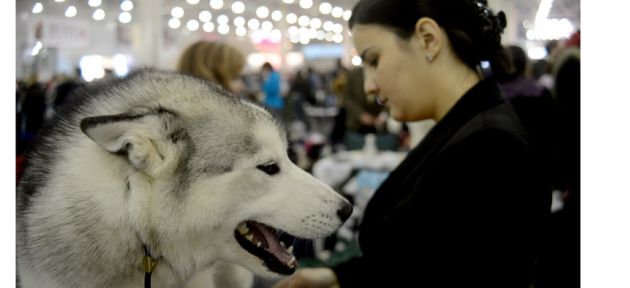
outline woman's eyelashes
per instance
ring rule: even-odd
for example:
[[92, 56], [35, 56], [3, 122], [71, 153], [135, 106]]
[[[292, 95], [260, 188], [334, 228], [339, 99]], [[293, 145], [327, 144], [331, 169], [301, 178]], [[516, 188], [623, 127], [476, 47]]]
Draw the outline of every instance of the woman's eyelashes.
[[377, 67], [378, 65], [379, 60], [378, 56], [371, 56], [370, 58], [369, 56], [366, 62], [369, 66], [373, 67]]

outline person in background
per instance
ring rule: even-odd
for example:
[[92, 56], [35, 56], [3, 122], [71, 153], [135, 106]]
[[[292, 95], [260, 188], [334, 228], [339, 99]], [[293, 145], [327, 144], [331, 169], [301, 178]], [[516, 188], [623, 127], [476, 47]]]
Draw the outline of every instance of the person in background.
[[555, 152], [558, 162], [554, 167], [557, 179], [555, 186], [561, 193], [563, 204], [563, 208], [551, 215], [549, 241], [546, 253], [540, 262], [542, 272], [536, 283], [536, 288], [551, 288], [580, 287], [580, 245], [581, 217], [580, 213], [581, 201], [581, 163], [580, 159], [581, 149], [581, 88], [580, 84], [581, 74], [580, 31], [578, 30], [558, 49], [553, 66], [554, 84], [553, 95], [559, 106], [559, 132], [556, 140], [558, 148]]
[[363, 67], [359, 67], [352, 70], [348, 73], [348, 80], [343, 95], [343, 106], [346, 110], [347, 115], [346, 122], [346, 127], [351, 131], [364, 134], [369, 133], [376, 133], [377, 125], [383, 124], [384, 119], [379, 119], [379, 114], [384, 110], [382, 106], [377, 104], [376, 96], [373, 94], [367, 95], [363, 90]]
[[280, 119], [283, 119], [284, 100], [281, 94], [281, 77], [279, 73], [272, 67], [270, 63], [267, 62], [262, 65], [261, 71], [263, 76], [262, 91], [264, 95], [263, 99], [263, 103], [265, 107], [266, 107]]
[[298, 270], [294, 275], [279, 282], [275, 287], [528, 287], [532, 281], [546, 223], [550, 212], [550, 185], [540, 173], [538, 157], [530, 142], [530, 137], [493, 77], [482, 73], [480, 62], [489, 61], [494, 75], [502, 74], [508, 62], [501, 43], [501, 34], [506, 24], [506, 16], [501, 12], [496, 14], [488, 8], [487, 1], [459, 0], [360, 0], [354, 8], [349, 24], [355, 46], [364, 63], [365, 75], [364, 89], [368, 95], [376, 95], [389, 110], [391, 117], [402, 122], [435, 119], [437, 123], [421, 142], [385, 180], [368, 203], [359, 230], [359, 246], [363, 255], [334, 266]]
[[177, 67], [177, 71], [186, 74], [218, 84], [227, 90], [238, 94], [241, 85], [239, 79], [245, 63], [244, 55], [236, 48], [225, 43], [220, 42], [198, 41], [185, 49], [180, 58]]
[[497, 79], [507, 100], [513, 105], [516, 112], [532, 137], [532, 142], [539, 150], [546, 163], [545, 168], [547, 177], [552, 177], [552, 168], [557, 166], [557, 161], [555, 154], [559, 126], [558, 119], [558, 106], [548, 89], [527, 75], [527, 70], [529, 70], [529, 64], [527, 56], [524, 50], [518, 46], [508, 46], [506, 51], [512, 61], [513, 71], [507, 75], [502, 76]]

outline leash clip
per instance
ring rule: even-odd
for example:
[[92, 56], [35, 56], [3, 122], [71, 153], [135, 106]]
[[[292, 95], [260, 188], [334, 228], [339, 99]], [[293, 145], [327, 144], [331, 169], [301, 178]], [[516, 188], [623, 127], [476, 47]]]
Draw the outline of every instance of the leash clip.
[[143, 257], [143, 264], [144, 272], [147, 273], [152, 273], [155, 268], [159, 262], [159, 260], [151, 258], [151, 257], [147, 255]]

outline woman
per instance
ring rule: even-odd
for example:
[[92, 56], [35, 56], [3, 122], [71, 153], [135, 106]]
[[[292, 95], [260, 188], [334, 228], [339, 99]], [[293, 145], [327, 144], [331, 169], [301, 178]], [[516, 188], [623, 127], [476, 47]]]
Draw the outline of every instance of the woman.
[[436, 120], [437, 124], [378, 189], [366, 208], [359, 232], [359, 240], [362, 256], [330, 268], [303, 269], [279, 283], [277, 287], [528, 287], [532, 280], [539, 249], [541, 232], [550, 208], [550, 187], [543, 176], [528, 135], [492, 77], [484, 77], [479, 66], [481, 61], [489, 61], [495, 74], [505, 67], [499, 37], [505, 25], [505, 15], [501, 12], [496, 15], [488, 9], [486, 1], [453, 0], [362, 0], [354, 7], [350, 25], [355, 46], [364, 61], [366, 93], [377, 95], [394, 119], [401, 121]]
[[198, 41], [186, 49], [181, 56], [177, 68], [178, 72], [186, 74], [212, 82], [219, 84], [224, 88], [232, 92], [238, 93], [240, 85], [238, 80], [245, 63], [245, 59], [242, 53], [237, 49], [225, 43], [219, 42]]

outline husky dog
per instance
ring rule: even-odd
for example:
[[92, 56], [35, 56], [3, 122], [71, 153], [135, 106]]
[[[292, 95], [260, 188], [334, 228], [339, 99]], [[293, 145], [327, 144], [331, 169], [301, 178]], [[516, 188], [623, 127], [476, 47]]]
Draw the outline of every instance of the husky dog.
[[159, 261], [149, 277], [153, 287], [182, 287], [195, 272], [209, 267], [219, 260], [238, 264], [263, 277], [272, 278], [290, 274], [296, 269], [296, 261], [291, 252], [292, 248], [278, 241], [280, 233], [311, 239], [325, 236], [336, 230], [352, 213], [351, 205], [336, 192], [293, 164], [288, 157], [285, 132], [267, 111], [258, 106], [241, 100], [218, 87], [202, 80], [174, 73], [148, 69], [134, 73], [124, 79], [84, 90], [75, 97], [40, 136], [39, 141], [28, 156], [28, 165], [18, 189], [17, 248], [18, 277], [22, 287], [142, 287], [145, 280], [144, 260]]

